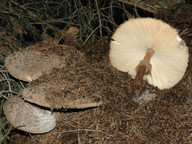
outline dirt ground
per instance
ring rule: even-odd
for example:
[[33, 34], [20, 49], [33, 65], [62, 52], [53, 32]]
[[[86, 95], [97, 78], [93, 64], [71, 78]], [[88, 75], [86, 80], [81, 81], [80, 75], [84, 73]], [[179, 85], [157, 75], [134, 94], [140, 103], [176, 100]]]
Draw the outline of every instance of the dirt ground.
[[159, 143], [188, 144], [192, 143], [192, 40], [192, 5], [186, 5], [177, 7], [168, 11], [163, 11], [158, 13], [156, 17], [163, 20], [179, 30], [180, 35], [185, 41], [189, 49], [190, 56], [189, 59], [189, 64], [186, 72], [182, 80], [173, 88], [166, 90], [160, 90], [149, 85], [145, 81], [142, 91], [148, 90], [156, 96], [152, 101], [140, 104], [132, 99], [135, 97], [135, 87], [132, 85], [133, 81], [131, 77], [126, 73], [121, 72], [113, 68], [110, 64], [108, 57], [109, 46], [110, 38], [103, 38], [96, 42], [90, 42], [81, 47], [74, 43], [78, 50], [84, 53], [93, 75], [99, 82], [103, 83], [105, 91], [104, 97], [102, 97], [103, 104], [102, 107], [80, 111], [75, 111], [67, 112], [59, 121], [56, 128], [48, 134], [34, 135], [25, 133], [15, 129], [11, 134], [10, 144], [33, 144], [37, 143], [44, 144], [62, 144], [89, 143], [100, 144], [111, 143], [120, 144], [135, 143], [139, 144], [146, 143], [153, 143], [157, 144]]

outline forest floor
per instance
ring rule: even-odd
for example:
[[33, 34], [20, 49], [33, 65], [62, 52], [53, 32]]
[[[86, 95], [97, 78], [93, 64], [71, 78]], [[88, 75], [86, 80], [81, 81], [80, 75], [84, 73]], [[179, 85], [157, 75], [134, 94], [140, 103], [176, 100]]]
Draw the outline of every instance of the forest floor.
[[110, 38], [104, 37], [97, 41], [89, 42], [82, 46], [77, 42], [73, 42], [65, 43], [73, 45], [84, 54], [90, 67], [94, 69], [95, 73], [93, 73], [95, 78], [102, 82], [105, 86], [105, 95], [102, 99], [104, 103], [103, 103], [102, 107], [76, 112], [76, 111], [68, 113], [66, 117], [61, 119], [58, 123], [56, 128], [52, 131], [50, 133], [38, 135], [27, 134], [18, 130], [13, 130], [10, 135], [10, 143], [14, 144], [38, 143], [45, 144], [82, 143], [114, 143], [118, 144], [135, 143], [139, 144], [142, 143], [178, 143], [187, 144], [192, 143], [192, 39], [192, 5], [183, 5], [169, 10], [158, 12], [155, 17], [168, 23], [179, 30], [180, 36], [185, 40], [186, 44], [189, 48], [189, 52], [190, 54], [188, 68], [182, 80], [177, 85], [170, 89], [166, 90], [159, 90], [150, 85], [145, 82], [142, 91], [143, 92], [147, 90], [151, 93], [156, 95], [150, 102], [138, 102], [134, 100], [135, 95], [134, 94], [135, 88], [132, 84], [134, 80], [126, 73], [121, 72], [113, 68], [110, 64], [108, 56], [109, 48]]

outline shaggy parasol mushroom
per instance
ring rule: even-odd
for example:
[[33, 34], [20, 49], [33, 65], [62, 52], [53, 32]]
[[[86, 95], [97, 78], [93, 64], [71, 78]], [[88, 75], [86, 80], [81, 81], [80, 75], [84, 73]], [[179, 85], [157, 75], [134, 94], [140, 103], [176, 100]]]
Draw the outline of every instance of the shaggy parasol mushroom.
[[[55, 109], [61, 113], [67, 109], [82, 109], [101, 106], [102, 105], [101, 96], [103, 92], [102, 90], [102, 86], [100, 86], [87, 70], [83, 63], [79, 63], [79, 61], [71, 62], [71, 65], [67, 65], [63, 68], [59, 69], [54, 69], [49, 73], [45, 73], [40, 77], [36, 80], [31, 82], [28, 87], [23, 90], [20, 94], [21, 97], [15, 96], [8, 99], [4, 105], [4, 112], [9, 122], [15, 127], [21, 130], [32, 133], [43, 133], [47, 132], [51, 130], [55, 127], [57, 118], [56, 116], [51, 114], [51, 111]], [[75, 58], [73, 57], [79, 58], [78, 54], [69, 56]], [[72, 52], [75, 49], [71, 49]], [[43, 126], [47, 124], [47, 127]], [[68, 63], [69, 64], [69, 61], [65, 61]], [[70, 58], [66, 60], [71, 60]]]
[[56, 126], [56, 122], [58, 117], [60, 114], [59, 113], [55, 113], [48, 110], [44, 110], [30, 104], [24, 101], [21, 97], [17, 96], [13, 96], [6, 101], [3, 107], [4, 112], [8, 121], [15, 127], [21, 130], [32, 133], [45, 133], [51, 131]]
[[45, 53], [44, 53], [31, 49], [31, 45], [27, 50], [15, 52], [15, 53], [8, 56], [5, 60], [5, 65], [11, 75], [14, 76], [14, 77], [24, 81], [31, 82], [31, 81], [36, 79], [44, 73], [50, 73], [53, 68], [61, 68], [64, 64], [61, 63], [61, 60], [59, 62], [58, 59], [61, 59], [60, 57], [54, 54], [48, 55]]
[[[74, 49], [72, 48], [67, 48], [70, 46], [66, 45], [59, 45], [56, 39], [53, 39], [46, 34], [43, 34], [43, 42], [35, 45], [29, 46], [26, 48], [22, 50], [16, 52], [6, 57], [5, 61], [5, 65], [11, 75], [21, 80], [25, 81], [30, 82], [37, 79], [39, 77], [45, 73], [47, 73], [47, 74], [51, 72], [53, 68], [61, 68], [65, 66], [66, 58], [70, 57], [68, 51], [72, 51], [67, 49]], [[79, 29], [75, 27], [70, 27], [67, 32], [68, 33], [65, 34], [70, 36], [70, 38], [74, 37], [75, 38], [79, 31]], [[79, 56], [79, 58], [82, 58], [81, 54], [80, 54], [74, 50], [74, 54], [80, 55]], [[58, 53], [61, 53], [63, 54], [59, 56]], [[57, 49], [60, 50], [60, 49], [62, 50], [58, 52]], [[65, 50], [66, 52], [62, 51]]]
[[[36, 80], [31, 82], [28, 87], [23, 90], [20, 95], [23, 98], [17, 97], [12, 97], [7, 100], [4, 106], [4, 112], [7, 118], [14, 127], [18, 127], [18, 129], [28, 132], [33, 133], [43, 133], [47, 132], [51, 130], [55, 127], [56, 121], [56, 117], [51, 114], [51, 110], [56, 109], [62, 113], [63, 113], [63, 109], [82, 109], [101, 106], [102, 104], [101, 97], [103, 94], [102, 87], [104, 86], [99, 86], [99, 84], [91, 75], [87, 69], [84, 65], [85, 64], [78, 61], [70, 63], [71, 65], [67, 65], [61, 69], [53, 69], [49, 74], [45, 74], [40, 77]], [[78, 57], [78, 55], [71, 55], [70, 57]], [[48, 128], [43, 126], [47, 124]], [[68, 60], [72, 60], [69, 58]]]
[[172, 87], [178, 83], [182, 78], [186, 70], [188, 62], [188, 49], [185, 44], [183, 40], [179, 36], [177, 30], [171, 27], [171, 26], [160, 20], [155, 19], [151, 18], [135, 18], [137, 19], [132, 19], [120, 25], [120, 26], [112, 36], [112, 40], [110, 46], [110, 52], [109, 56], [111, 64], [120, 71], [127, 72], [133, 77], [135, 77], [134, 81], [136, 85], [140, 85], [143, 78], [148, 81], [149, 84], [156, 86], [160, 89], [167, 89]]
[[[51, 130], [55, 127], [58, 115], [66, 111], [66, 109], [82, 109], [96, 107], [102, 105], [101, 98], [103, 94], [103, 87], [92, 75], [91, 70], [86, 67], [86, 62], [84, 57], [78, 50], [71, 46], [64, 46], [47, 41], [42, 43], [31, 46], [22, 51], [16, 52], [7, 57], [5, 64], [8, 70], [14, 77], [19, 78], [25, 81], [31, 81], [30, 85], [20, 93], [20, 97], [17, 96], [9, 98], [5, 103], [4, 108], [4, 112], [7, 118], [13, 126], [21, 130], [32, 133], [43, 133], [47, 132]], [[59, 114], [52, 113], [50, 112], [56, 110]], [[45, 126], [47, 123], [47, 127]]]

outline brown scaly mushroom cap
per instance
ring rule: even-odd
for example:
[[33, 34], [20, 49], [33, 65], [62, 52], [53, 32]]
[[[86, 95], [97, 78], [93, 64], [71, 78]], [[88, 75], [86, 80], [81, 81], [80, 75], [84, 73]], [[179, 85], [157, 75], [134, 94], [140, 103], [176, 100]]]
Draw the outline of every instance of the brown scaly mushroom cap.
[[[81, 53], [73, 47], [58, 45], [55, 41], [51, 47], [49, 41], [44, 41], [44, 43], [37, 44], [29, 47], [22, 51], [17, 52], [12, 55], [8, 56], [5, 61], [5, 65], [10, 73], [17, 78], [27, 81], [32, 81], [29, 85], [29, 87], [24, 89], [21, 93], [22, 100], [20, 97], [12, 97], [6, 101], [4, 107], [4, 111], [7, 118], [13, 126], [17, 127], [18, 126], [24, 125], [24, 127], [19, 127], [17, 128], [27, 132], [34, 133], [43, 133], [47, 132], [51, 130], [55, 127], [55, 123], [56, 119], [54, 115], [51, 115], [50, 111], [46, 111], [34, 106], [33, 104], [44, 107], [52, 109], [81, 109], [100, 106], [102, 103], [101, 98], [103, 94], [103, 87], [100, 83], [96, 81], [92, 75], [91, 70], [86, 67], [86, 63], [85, 59]], [[77, 33], [77, 29], [70, 29], [70, 31], [73, 35]], [[48, 127], [41, 127], [41, 125], [46, 125], [46, 123]]]
[[[135, 18], [137, 19], [132, 19], [121, 24], [114, 34], [113, 33], [112, 40], [110, 46], [110, 52], [109, 56], [111, 64], [120, 71], [127, 72], [133, 77], [135, 77], [137, 73], [137, 69], [139, 64], [144, 64], [150, 72], [148, 74], [144, 75], [144, 79], [148, 81], [149, 84], [156, 86], [160, 89], [167, 89], [172, 87], [178, 83], [182, 78], [185, 72], [187, 67], [189, 54], [188, 53], [188, 49], [185, 44], [183, 40], [179, 36], [177, 30], [172, 27], [164, 22], [163, 21], [151, 18]], [[151, 56], [145, 57], [145, 56], [147, 52]]]
[[10, 97], [5, 103], [3, 107], [4, 112], [8, 121], [15, 127], [16, 127], [21, 130], [32, 133], [45, 133], [51, 131], [56, 126], [56, 122], [59, 115], [58, 113], [53, 113], [50, 111], [41, 109], [38, 107], [32, 105], [24, 101], [21, 97], [17, 96], [12, 96], [14, 97]]
[[5, 65], [11, 75], [14, 76], [14, 77], [24, 81], [31, 82], [31, 81], [36, 79], [41, 76], [44, 72], [48, 73], [54, 68], [58, 68], [62, 67], [62, 64], [60, 60], [59, 62], [60, 57], [56, 55], [52, 54], [53, 55], [47, 55], [46, 53], [38, 52], [40, 51], [30, 50], [30, 49], [28, 50], [15, 52], [14, 54], [10, 54], [10, 55], [6, 57], [5, 61]]
[[59, 109], [63, 108], [68, 109], [81, 109], [100, 106], [102, 103], [101, 98], [103, 94], [102, 85], [100, 86], [99, 82], [96, 81], [91, 75], [88, 71], [84, 64], [76, 64], [72, 67], [66, 67], [62, 69], [58, 70], [53, 70], [49, 75], [45, 75], [41, 77], [37, 80], [32, 82], [29, 86], [22, 91], [21, 95], [25, 100], [35, 104], [54, 109], [54, 108]]
[[[65, 66], [66, 64], [66, 59], [72, 54], [79, 56], [79, 59], [83, 59], [81, 54], [77, 51], [73, 47], [65, 45], [59, 45], [56, 39], [54, 39], [49, 36], [45, 34], [43, 34], [43, 42], [39, 43], [35, 45], [29, 46], [28, 47], [24, 49], [14, 53], [7, 56], [5, 60], [5, 65], [10, 74], [16, 78], [17, 78], [24, 81], [30, 82], [37, 79], [37, 78], [41, 76], [45, 73], [47, 73], [47, 74], [51, 72], [53, 68], [61, 68]], [[76, 38], [77, 33], [78, 35], [79, 29], [75, 27], [70, 27], [68, 31], [67, 32], [68, 35]]]

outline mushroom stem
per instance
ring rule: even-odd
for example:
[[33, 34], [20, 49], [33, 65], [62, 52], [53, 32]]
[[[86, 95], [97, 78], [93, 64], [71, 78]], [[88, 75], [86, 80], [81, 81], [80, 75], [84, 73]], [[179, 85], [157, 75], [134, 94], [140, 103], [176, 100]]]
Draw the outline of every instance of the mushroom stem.
[[146, 72], [146, 67], [147, 69], [146, 64], [142, 63], [141, 62], [144, 61], [146, 63], [150, 64], [150, 60], [154, 53], [154, 50], [151, 48], [150, 47], [147, 51], [147, 52], [143, 60], [141, 61], [136, 75], [134, 82], [135, 85], [137, 86], [141, 84], [143, 77]]

